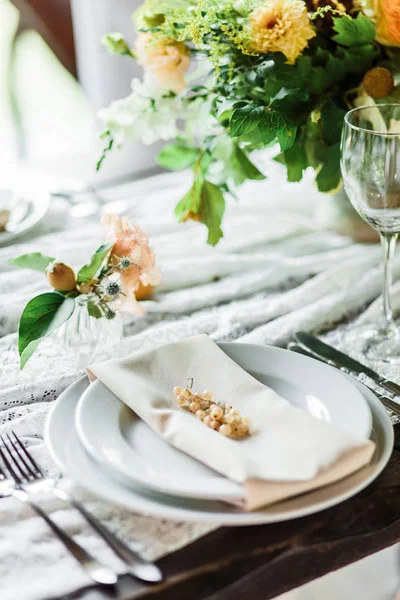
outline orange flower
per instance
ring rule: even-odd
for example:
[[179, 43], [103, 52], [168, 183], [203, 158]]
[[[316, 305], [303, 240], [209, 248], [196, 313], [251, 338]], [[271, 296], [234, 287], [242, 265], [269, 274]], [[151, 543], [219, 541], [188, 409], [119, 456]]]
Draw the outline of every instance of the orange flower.
[[375, 13], [376, 25], [376, 39], [382, 44], [390, 46], [400, 46], [400, 0], [373, 0], [373, 8]]
[[139, 288], [140, 282], [145, 286], [151, 285], [155, 286], [161, 281], [161, 274], [155, 263], [155, 257], [153, 252], [149, 246], [148, 237], [129, 217], [119, 217], [115, 215], [108, 214], [103, 216], [101, 221], [106, 230], [106, 240], [114, 241], [110, 255], [114, 264], [120, 263], [120, 258], [128, 258], [131, 264], [128, 267], [119, 269], [121, 288], [126, 297], [123, 305], [122, 310], [139, 314], [144, 313], [143, 309], [136, 300], [135, 291]]
[[170, 90], [176, 93], [183, 91], [186, 87], [184, 76], [189, 67], [190, 63], [189, 53], [184, 44], [173, 41], [156, 40], [147, 34], [141, 33], [137, 37], [135, 45], [135, 51], [138, 57], [138, 62], [146, 69], [154, 74], [162, 88], [166, 90]]

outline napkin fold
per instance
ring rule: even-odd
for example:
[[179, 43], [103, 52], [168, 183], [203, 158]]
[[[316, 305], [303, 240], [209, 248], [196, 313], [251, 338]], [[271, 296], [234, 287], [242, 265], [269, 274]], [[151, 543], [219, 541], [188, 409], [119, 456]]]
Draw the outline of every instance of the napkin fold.
[[[330, 423], [315, 418], [305, 411], [295, 407], [272, 390], [259, 382], [228, 357], [207, 335], [199, 335], [179, 342], [167, 344], [150, 351], [104, 362], [87, 368], [90, 380], [97, 378], [170, 444], [230, 479], [243, 484], [243, 509], [251, 510], [286, 499], [339, 480], [368, 464], [374, 452], [375, 444], [369, 440], [358, 438]], [[172, 391], [175, 386], [185, 387], [188, 378], [194, 378], [193, 390], [201, 392], [208, 388], [212, 393], [214, 402], [228, 403], [238, 410], [242, 416], [248, 416], [255, 433], [242, 440], [229, 439], [207, 427], [191, 413], [178, 407]]]

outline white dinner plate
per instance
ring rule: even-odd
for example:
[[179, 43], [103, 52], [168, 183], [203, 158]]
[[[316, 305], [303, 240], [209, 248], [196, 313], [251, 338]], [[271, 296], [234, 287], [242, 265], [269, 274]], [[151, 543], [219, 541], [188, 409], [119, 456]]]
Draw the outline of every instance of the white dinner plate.
[[[167, 443], [99, 381], [95, 381], [82, 395], [76, 411], [76, 429], [81, 442], [89, 454], [101, 464], [107, 465], [124, 481], [138, 483], [155, 491], [189, 498], [218, 500], [222, 498], [240, 501], [244, 494], [242, 485], [225, 478]], [[371, 430], [372, 418], [368, 404], [357, 388], [340, 372], [317, 361], [310, 361], [307, 357], [274, 347], [247, 344], [225, 343], [220, 345], [224, 352], [244, 369], [285, 398], [293, 405], [301, 408], [317, 418], [330, 422], [360, 438], [368, 438]]]
[[381, 473], [388, 461], [392, 452], [394, 439], [392, 426], [388, 414], [378, 399], [359, 383], [355, 383], [370, 407], [373, 419], [373, 428], [371, 436], [376, 444], [376, 449], [371, 463], [357, 472], [336, 483], [256, 511], [247, 513], [230, 505], [220, 502], [188, 499], [160, 494], [133, 484], [128, 486], [113, 478], [113, 474], [90, 457], [79, 440], [74, 426], [75, 412], [80, 397], [89, 384], [87, 378], [83, 377], [62, 393], [52, 408], [46, 422], [45, 433], [45, 440], [53, 458], [61, 470], [67, 473], [80, 485], [97, 496], [140, 514], [161, 518], [185, 521], [201, 521], [230, 526], [263, 524], [288, 520], [317, 512], [335, 505], [351, 497], [366, 487]]
[[21, 174], [22, 181], [17, 182], [18, 188], [16, 195], [16, 199], [13, 205], [11, 215], [5, 231], [0, 232], [0, 246], [7, 245], [32, 229], [45, 217], [49, 209], [51, 198], [48, 190], [42, 182], [27, 173], [26, 175]]

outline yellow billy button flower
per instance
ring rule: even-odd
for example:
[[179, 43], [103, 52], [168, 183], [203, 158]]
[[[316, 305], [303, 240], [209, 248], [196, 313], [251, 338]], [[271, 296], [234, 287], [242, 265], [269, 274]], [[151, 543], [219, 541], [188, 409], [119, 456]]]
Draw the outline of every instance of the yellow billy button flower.
[[46, 272], [47, 278], [49, 283], [56, 291], [65, 292], [71, 291], [75, 289], [76, 285], [76, 278], [74, 270], [70, 266], [60, 262], [53, 262], [48, 265]]
[[365, 91], [371, 98], [385, 98], [392, 92], [394, 85], [394, 79], [392, 73], [388, 69], [381, 67], [377, 67], [370, 70], [364, 75], [363, 84]]

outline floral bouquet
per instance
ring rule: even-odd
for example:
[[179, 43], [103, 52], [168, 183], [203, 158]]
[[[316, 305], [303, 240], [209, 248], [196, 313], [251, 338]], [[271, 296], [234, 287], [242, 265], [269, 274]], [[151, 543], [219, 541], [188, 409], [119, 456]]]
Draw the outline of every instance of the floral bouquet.
[[147, 235], [127, 217], [119, 217], [115, 215], [106, 215], [101, 219], [106, 231], [106, 242], [97, 249], [88, 263], [82, 266], [76, 273], [72, 267], [56, 259], [37, 252], [23, 255], [9, 261], [9, 265], [44, 272], [53, 291], [40, 294], [29, 301], [22, 314], [19, 325], [18, 338], [18, 347], [22, 369], [42, 339], [50, 335], [62, 325], [73, 315], [78, 298], [84, 300], [89, 316], [98, 319], [103, 317], [110, 320], [114, 319], [118, 310], [143, 314], [143, 308], [136, 300], [147, 298], [152, 287], [158, 284], [161, 278], [160, 272], [155, 263], [154, 253], [149, 246]]
[[223, 235], [221, 227], [227, 194], [235, 196], [235, 187], [249, 179], [260, 180], [266, 177], [250, 159], [251, 153], [278, 143], [280, 150], [275, 159], [286, 166], [289, 182], [299, 181], [305, 169], [311, 167], [315, 170], [318, 189], [324, 192], [335, 190], [341, 183], [339, 160], [341, 131], [344, 114], [350, 108], [360, 105], [400, 101], [400, 86], [396, 86], [396, 73], [400, 62], [400, 0], [196, 0], [146, 0], [134, 16], [138, 34], [134, 48], [118, 33], [107, 35], [104, 42], [109, 51], [136, 59], [144, 68], [144, 80], [133, 79], [131, 96], [114, 102], [99, 114], [105, 124], [104, 138], [107, 144], [98, 166], [113, 146], [119, 146], [129, 137], [141, 138], [146, 145], [158, 140], [173, 141], [164, 146], [157, 160], [158, 164], [169, 169], [193, 168], [193, 185], [179, 202], [175, 211], [178, 221], [194, 220], [203, 222], [208, 228], [208, 243], [215, 245]]

